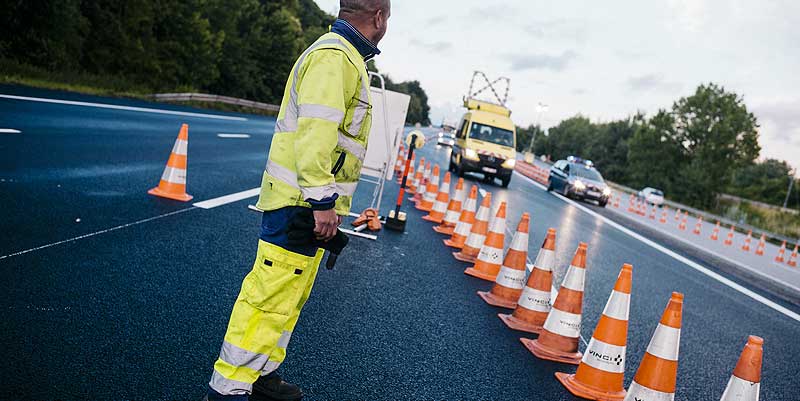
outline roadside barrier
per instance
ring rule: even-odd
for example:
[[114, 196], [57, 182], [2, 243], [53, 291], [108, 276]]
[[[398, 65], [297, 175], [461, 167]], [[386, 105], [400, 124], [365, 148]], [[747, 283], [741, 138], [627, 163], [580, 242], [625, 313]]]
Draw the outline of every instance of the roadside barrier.
[[728, 232], [726, 240], [724, 241], [724, 245], [729, 246], [731, 246], [733, 244], [733, 240], [735, 231], [735, 226], [733, 225], [730, 226], [730, 231]]
[[699, 216], [694, 229], [693, 232], [696, 235], [700, 235], [701, 233], [702, 226], [703, 222], [703, 217], [701, 216]]
[[437, 223], [442, 223], [444, 217], [448, 207], [451, 178], [450, 171], [446, 172], [441, 186], [439, 189], [432, 207], [428, 215], [422, 217], [424, 220]]
[[559, 362], [578, 365], [583, 355], [578, 349], [580, 334], [584, 288], [587, 245], [581, 241], [570, 265], [551, 309], [536, 340], [524, 338], [519, 339], [529, 351], [539, 358]]
[[477, 185], [472, 185], [469, 196], [463, 208], [462, 208], [459, 220], [454, 229], [450, 239], [444, 240], [444, 244], [449, 247], [461, 249], [464, 245], [473, 225], [475, 221], [475, 212], [477, 200]]
[[625, 401], [648, 400], [673, 400], [676, 387], [681, 327], [682, 325], [683, 293], [673, 292], [653, 335], [626, 395]]
[[[475, 237], [475, 242], [471, 241], [472, 236], [468, 237], [466, 244], [459, 255], [454, 255], [457, 259], [468, 262], [472, 254], [472, 249], [474, 245], [478, 245], [473, 267], [465, 269], [464, 273], [487, 281], [494, 281], [504, 258], [504, 247], [506, 223], [506, 202], [501, 202], [494, 217], [488, 224], [488, 229], [482, 240], [479, 234]], [[460, 255], [463, 259], [459, 259]]]
[[186, 202], [194, 197], [186, 192], [187, 172], [188, 140], [188, 124], [182, 124], [177, 138], [174, 144], [171, 152], [160, 180], [158, 186], [149, 190], [148, 194], [160, 197]]
[[622, 400], [625, 396], [624, 379], [630, 298], [632, 283], [632, 273], [633, 267], [629, 264], [624, 264], [621, 269], [596, 328], [583, 356], [575, 374], [555, 373], [556, 378], [575, 396], [595, 400]]
[[549, 178], [549, 168], [541, 168], [535, 165], [526, 162], [518, 159], [515, 165], [515, 170], [521, 174], [538, 182], [547, 186]]
[[551, 291], [553, 271], [555, 266], [555, 251], [556, 229], [549, 228], [540, 250], [533, 264], [533, 268], [517, 301], [517, 305], [512, 314], [498, 314], [499, 318], [511, 329], [533, 333], [539, 333], [551, 309]]
[[711, 240], [716, 241], [717, 241], [719, 237], [720, 227], [720, 221], [717, 221], [714, 229], [710, 238]]
[[796, 244], [794, 249], [790, 256], [790, 258], [787, 264], [792, 267], [797, 267], [798, 251], [798, 245]]
[[721, 401], [758, 401], [760, 393], [760, 384], [763, 353], [763, 338], [750, 335], [731, 377], [721, 398]]
[[471, 226], [469, 233], [464, 243], [461, 248], [461, 251], [453, 252], [453, 255], [457, 260], [470, 263], [474, 263], [482, 246], [485, 241], [488, 230], [488, 224], [491, 208], [491, 201], [492, 197], [491, 193], [487, 193], [482, 200], [481, 204], [475, 216], [474, 222]]
[[786, 249], [786, 241], [783, 241], [781, 246], [778, 252], [778, 254], [775, 258], [775, 262], [782, 263], [784, 262], [785, 255]]
[[523, 213], [517, 227], [509, 248], [505, 254], [502, 265], [495, 279], [495, 283], [489, 292], [477, 291], [478, 295], [487, 303], [494, 306], [502, 307], [512, 309], [517, 307], [517, 303], [523, 290], [525, 283], [527, 253], [529, 241], [529, 227], [530, 217], [528, 213]]
[[419, 210], [430, 212], [436, 199], [439, 187], [440, 175], [440, 169], [437, 163], [433, 168], [429, 180], [426, 186], [426, 190], [420, 201], [414, 206]]
[[757, 246], [755, 252], [756, 255], [761, 256], [763, 255], [765, 250], [766, 244], [766, 235], [762, 233], [762, 235], [761, 235]]
[[452, 235], [455, 227], [458, 222], [461, 211], [462, 205], [465, 199], [466, 195], [464, 187], [464, 178], [459, 178], [457, 182], [455, 193], [448, 203], [447, 210], [441, 223], [439, 226], [434, 226], [433, 230], [441, 234]]
[[750, 247], [752, 240], [752, 230], [749, 230], [747, 235], [741, 248], [744, 251], [750, 252]]

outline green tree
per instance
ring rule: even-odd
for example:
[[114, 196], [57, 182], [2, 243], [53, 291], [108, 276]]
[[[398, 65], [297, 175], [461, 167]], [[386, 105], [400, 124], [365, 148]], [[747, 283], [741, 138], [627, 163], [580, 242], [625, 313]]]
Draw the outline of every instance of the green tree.
[[624, 183], [635, 188], [642, 188], [648, 186], [661, 189], [672, 196], [679, 186], [675, 171], [688, 162], [682, 144], [676, 141], [674, 116], [666, 110], [660, 110], [651, 118], [645, 121], [643, 116], [637, 116], [637, 125], [634, 133], [628, 142], [628, 152], [625, 179]]
[[[751, 164], [734, 171], [730, 185], [726, 188], [726, 192], [741, 197], [781, 206], [786, 198], [786, 195], [791, 177], [791, 167], [784, 161], [773, 159], [768, 159], [761, 162]], [[796, 205], [788, 205], [791, 207], [796, 207]]]

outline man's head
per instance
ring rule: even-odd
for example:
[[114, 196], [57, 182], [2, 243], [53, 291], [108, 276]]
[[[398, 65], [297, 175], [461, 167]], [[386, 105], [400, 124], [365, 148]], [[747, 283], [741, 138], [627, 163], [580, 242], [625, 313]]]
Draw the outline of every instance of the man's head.
[[377, 45], [386, 33], [389, 18], [391, 14], [391, 0], [340, 0], [340, 5], [339, 18], [347, 21], [357, 29], [368, 39]]

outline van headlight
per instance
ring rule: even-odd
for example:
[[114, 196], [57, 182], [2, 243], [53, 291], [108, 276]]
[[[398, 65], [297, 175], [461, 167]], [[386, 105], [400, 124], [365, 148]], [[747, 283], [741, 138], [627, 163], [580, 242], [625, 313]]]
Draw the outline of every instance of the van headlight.
[[609, 187], [605, 187], [602, 192], [604, 196], [610, 196], [612, 192], [610, 188]]
[[470, 160], [475, 160], [475, 161], [479, 160], [479, 156], [478, 156], [477, 152], [471, 149], [465, 149], [465, 153], [464, 154], [465, 158], [469, 159]]
[[575, 189], [576, 189], [579, 191], [581, 191], [585, 189], [586, 187], [584, 183], [580, 180], [576, 180], [573, 185], [574, 185]]
[[514, 169], [516, 160], [514, 159], [508, 159], [502, 163], [502, 167], [508, 169]]

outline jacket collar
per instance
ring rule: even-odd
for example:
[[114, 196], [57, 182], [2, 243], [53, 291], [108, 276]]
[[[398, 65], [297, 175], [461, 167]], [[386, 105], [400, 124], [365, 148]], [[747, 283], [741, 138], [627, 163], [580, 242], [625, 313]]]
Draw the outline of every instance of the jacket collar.
[[342, 19], [337, 19], [331, 27], [331, 32], [335, 33], [340, 35], [353, 45], [363, 58], [365, 62], [382, 53], [376, 46], [347, 21]]

